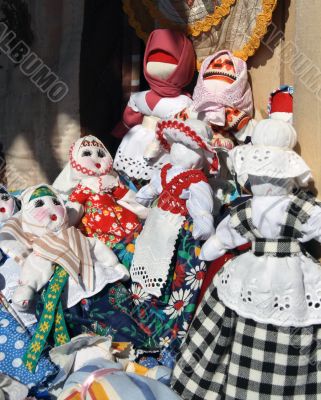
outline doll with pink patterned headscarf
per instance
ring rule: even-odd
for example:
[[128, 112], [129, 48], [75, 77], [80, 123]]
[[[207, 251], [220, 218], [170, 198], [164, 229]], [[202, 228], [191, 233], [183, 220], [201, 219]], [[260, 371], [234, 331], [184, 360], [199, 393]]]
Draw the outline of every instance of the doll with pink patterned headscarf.
[[[155, 137], [156, 124], [161, 119], [169, 118], [191, 105], [192, 101], [190, 97], [183, 92], [183, 88], [191, 82], [195, 68], [195, 55], [191, 41], [182, 33], [166, 29], [156, 29], [151, 33], [147, 43], [144, 58], [144, 76], [150, 87], [148, 90], [132, 94], [123, 115], [123, 120], [113, 131], [114, 136], [123, 138], [114, 160], [114, 169], [132, 179], [138, 179], [149, 180], [154, 172], [160, 170], [168, 161], [168, 154], [163, 151]], [[149, 155], [145, 156], [145, 150], [153, 142]]]
[[236, 57], [229, 50], [222, 50], [212, 55], [208, 56], [203, 62], [200, 69], [198, 79], [193, 94], [193, 105], [176, 116], [181, 119], [196, 118], [205, 121], [212, 127], [213, 133], [213, 144], [218, 147], [224, 147], [230, 150], [234, 145], [235, 138], [237, 142], [244, 142], [247, 136], [250, 136], [253, 129], [253, 106], [252, 93], [248, 80], [248, 76], [246, 62]]

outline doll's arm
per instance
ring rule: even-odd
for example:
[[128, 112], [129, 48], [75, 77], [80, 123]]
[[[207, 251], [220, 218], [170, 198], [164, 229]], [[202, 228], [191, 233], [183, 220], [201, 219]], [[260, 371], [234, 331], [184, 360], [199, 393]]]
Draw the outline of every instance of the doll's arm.
[[225, 254], [228, 249], [232, 249], [244, 244], [248, 242], [248, 240], [244, 238], [231, 226], [230, 221], [230, 217], [229, 215], [217, 226], [216, 233], [209, 238], [202, 247], [200, 257], [201, 260], [211, 261], [216, 259]]
[[122, 198], [117, 201], [120, 205], [129, 210], [135, 214], [141, 219], [146, 219], [149, 211], [148, 208], [138, 202], [136, 198], [136, 193], [132, 190], [128, 189]]
[[244, 144], [247, 138], [251, 138], [255, 127], [257, 123], [258, 122], [254, 119], [251, 119], [245, 126], [238, 131], [233, 133], [239, 144]]
[[128, 131], [128, 130], [134, 126], [141, 124], [144, 116], [136, 107], [131, 106], [131, 102], [126, 107], [124, 111], [122, 121], [120, 121], [112, 131], [111, 134], [115, 137], [120, 139], [124, 137]]
[[204, 240], [208, 239], [210, 235], [214, 234], [213, 207], [213, 194], [211, 189], [209, 185], [205, 182], [200, 182], [191, 185], [188, 190], [183, 191], [181, 198], [187, 199], [186, 206], [190, 215], [193, 220], [193, 237], [196, 239]]
[[27, 256], [29, 255], [30, 251], [27, 247], [20, 242], [15, 239], [10, 235], [6, 233], [1, 233], [0, 236], [0, 246], [2, 251], [8, 256], [13, 259], [20, 265], [22, 265]]
[[22, 267], [19, 282], [20, 280], [20, 285], [15, 291], [13, 295], [13, 301], [19, 308], [23, 309], [27, 309], [30, 303], [33, 298], [35, 293], [42, 289], [50, 279], [53, 273], [53, 269], [52, 262], [36, 255], [35, 253], [31, 253], [25, 261]]
[[298, 240], [304, 243], [313, 239], [314, 239], [321, 243], [321, 204], [315, 206], [308, 221], [302, 226], [302, 237]]
[[160, 172], [156, 172], [152, 177], [150, 183], [144, 186], [137, 192], [136, 196], [136, 200], [141, 204], [147, 207], [150, 207], [155, 199], [158, 197], [161, 191], [161, 183]]
[[84, 213], [84, 209], [83, 205], [77, 202], [68, 201], [65, 205], [67, 212], [68, 218], [68, 222], [69, 226], [77, 226], [79, 223]]
[[70, 202], [76, 202], [80, 204], [84, 204], [88, 198], [90, 194], [90, 190], [86, 188], [80, 184], [78, 184], [74, 191], [70, 194], [69, 199]]
[[106, 268], [113, 268], [119, 271], [123, 275], [123, 279], [129, 279], [130, 275], [128, 270], [124, 265], [120, 263], [117, 257], [110, 248], [106, 246], [103, 242], [95, 238], [87, 238], [90, 244], [91, 255], [93, 259], [99, 263]]

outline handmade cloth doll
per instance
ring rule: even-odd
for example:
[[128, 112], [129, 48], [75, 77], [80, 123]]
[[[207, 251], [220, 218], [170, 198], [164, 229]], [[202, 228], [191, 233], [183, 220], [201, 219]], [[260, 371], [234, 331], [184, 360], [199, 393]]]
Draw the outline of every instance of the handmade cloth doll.
[[16, 290], [13, 296], [13, 302], [26, 309], [36, 293], [41, 290], [50, 279], [54, 272], [54, 263], [61, 265], [70, 276], [66, 298], [67, 307], [73, 305], [83, 298], [94, 294], [101, 290], [106, 284], [127, 277], [127, 269], [119, 263], [117, 258], [110, 249], [97, 239], [86, 238], [80, 231], [73, 227], [68, 227], [68, 221], [65, 207], [61, 198], [50, 186], [43, 184], [28, 189], [21, 195], [22, 203], [21, 213], [16, 217], [11, 218], [1, 230], [1, 244], [5, 252], [22, 266], [20, 278], [20, 285]]
[[207, 183], [207, 178], [202, 170], [208, 166], [214, 170], [218, 168], [215, 150], [207, 143], [211, 131], [203, 122], [195, 120], [184, 123], [174, 120], [161, 122], [158, 129], [158, 135], [163, 146], [170, 150], [171, 165], [167, 165], [159, 172], [155, 173], [150, 183], [138, 192], [137, 199], [145, 205], [150, 205], [158, 198], [157, 205], [150, 210], [144, 230], [137, 239], [133, 262], [130, 270], [133, 283], [117, 283], [105, 288], [103, 292], [69, 311], [69, 316], [75, 327], [84, 324], [90, 329], [102, 335], [112, 335], [115, 341], [127, 341], [132, 342], [140, 357], [151, 354], [161, 363], [172, 367], [178, 349], [193, 317], [198, 296], [206, 271], [206, 264], [199, 259], [201, 242], [214, 232], [212, 212], [213, 204], [212, 192]]
[[282, 120], [286, 122], [293, 123], [293, 99], [294, 87], [286, 85], [282, 85], [271, 93], [268, 104], [268, 114], [270, 118]]
[[204, 245], [201, 252], [201, 258], [211, 260], [220, 257], [226, 250], [251, 241], [252, 250], [228, 262], [214, 280], [199, 307], [185, 343], [182, 347], [173, 374], [172, 387], [185, 399], [242, 399], [263, 398], [267, 399], [284, 398], [294, 399], [317, 398], [321, 389], [320, 354], [321, 333], [320, 329], [321, 315], [321, 268], [319, 263], [303, 251], [301, 244], [312, 239], [321, 240], [321, 208], [313, 196], [299, 189], [294, 194], [292, 189], [307, 185], [311, 176], [310, 170], [302, 159], [292, 150], [296, 143], [296, 132], [290, 123], [271, 119], [258, 122], [252, 138], [253, 145], [238, 150], [239, 155], [234, 155], [235, 170], [243, 175], [247, 174], [251, 183], [253, 198], [232, 209], [229, 216], [218, 225], [216, 232]]
[[8, 192], [4, 186], [0, 186], [0, 227], [12, 216], [20, 210], [21, 205], [20, 200]]
[[98, 238], [110, 247], [142, 228], [138, 217], [146, 217], [146, 208], [135, 202], [135, 193], [122, 185], [117, 175], [112, 170], [112, 157], [100, 140], [93, 136], [87, 136], [76, 141], [70, 149], [70, 161], [53, 185], [59, 193], [69, 197], [68, 207], [83, 208], [83, 215], [79, 227], [86, 236]]
[[213, 145], [217, 147], [226, 147], [228, 150], [234, 147], [233, 140], [235, 139], [240, 143], [244, 142], [247, 136], [251, 136], [254, 122], [252, 119], [253, 109], [253, 105], [252, 94], [248, 79], [246, 62], [236, 57], [229, 50], [222, 50], [212, 55], [207, 57], [203, 62], [200, 69], [197, 82], [193, 92], [193, 101], [192, 105], [177, 115], [178, 119], [196, 118], [206, 122], [213, 128]]
[[[8, 192], [7, 190], [4, 186], [0, 186], [0, 229], [7, 220], [20, 210], [21, 204], [19, 199]], [[7, 258], [7, 256], [3, 253], [1, 249], [0, 250], [0, 264], [3, 264]]]
[[[142, 286], [144, 291], [158, 297], [166, 282], [180, 230], [189, 214], [193, 220], [193, 235], [194, 239], [206, 240], [213, 231], [213, 219], [212, 215], [213, 207], [212, 193], [203, 170], [206, 166], [206, 156], [217, 173], [218, 165], [213, 164], [219, 162], [214, 148], [209, 145], [210, 130], [202, 121], [190, 120], [180, 123], [176, 120], [168, 120], [159, 123], [157, 133], [160, 143], [169, 151], [170, 163], [166, 164], [160, 171], [155, 173], [150, 183], [142, 188], [135, 197], [143, 204], [149, 206], [158, 197], [157, 206], [152, 208], [146, 220], [143, 230], [137, 239], [133, 261], [130, 272], [133, 281], [138, 283]], [[152, 233], [157, 231], [157, 237]], [[159, 236], [162, 240], [157, 240]]]
[[[156, 29], [150, 35], [146, 46], [144, 58], [144, 75], [151, 89], [132, 94], [123, 116], [122, 129], [116, 128], [113, 133], [119, 137], [124, 136], [115, 157], [114, 166], [117, 171], [125, 174], [130, 178], [149, 180], [154, 172], [158, 170], [168, 162], [168, 155], [163, 152], [157, 141], [153, 142], [155, 138], [155, 130], [157, 122], [161, 119], [170, 118], [191, 104], [191, 98], [183, 93], [183, 88], [191, 82], [195, 67], [195, 57], [192, 44], [183, 33], [165, 29]], [[145, 150], [153, 141], [152, 147], [146, 157], [153, 159], [148, 162], [144, 159]]]

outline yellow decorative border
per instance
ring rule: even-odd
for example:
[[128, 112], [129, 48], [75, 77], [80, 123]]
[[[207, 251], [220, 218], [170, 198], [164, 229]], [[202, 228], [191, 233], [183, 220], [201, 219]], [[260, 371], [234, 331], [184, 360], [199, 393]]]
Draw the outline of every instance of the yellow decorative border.
[[252, 33], [250, 38], [241, 50], [237, 50], [233, 52], [234, 55], [246, 61], [249, 57], [253, 55], [259, 47], [262, 39], [267, 32], [268, 27], [271, 22], [274, 10], [277, 4], [277, 0], [262, 0], [262, 12], [257, 16], [256, 21], [256, 25]]
[[128, 17], [129, 24], [134, 28], [136, 33], [138, 37], [146, 42], [147, 42], [149, 35], [149, 33], [143, 31], [142, 28], [140, 21], [137, 20], [134, 10], [132, 8], [131, 4], [131, 0], [123, 0], [123, 10], [126, 14]]
[[[142, 3], [147, 7], [150, 14], [153, 18], [157, 19], [162, 26], [183, 30], [188, 34], [193, 36], [197, 36], [203, 32], [208, 32], [213, 26], [217, 26], [221, 22], [222, 18], [229, 14], [231, 6], [234, 5], [236, 0], [223, 0], [221, 6], [216, 7], [215, 12], [212, 14], [207, 16], [202, 20], [190, 25], [184, 26], [174, 23], [164, 17], [152, 0], [142, 0]], [[257, 15], [255, 27], [249, 39], [242, 49], [233, 51], [233, 54], [245, 61], [256, 52], [260, 45], [262, 39], [267, 32], [268, 27], [271, 22], [274, 10], [277, 4], [277, 0], [262, 0], [262, 12]], [[134, 10], [132, 9], [131, 0], [123, 0], [123, 10], [128, 15], [129, 23], [135, 30], [137, 35], [146, 42], [148, 38], [149, 33], [143, 31], [140, 21], [136, 18]], [[197, 59], [197, 67], [200, 67], [201, 61]]]
[[153, 0], [142, 0], [142, 2], [148, 10], [150, 14], [153, 18], [157, 19], [160, 24], [165, 27], [183, 30], [189, 35], [194, 36], [199, 36], [201, 33], [209, 31], [213, 26], [218, 26], [222, 19], [230, 13], [230, 8], [235, 4], [236, 0], [222, 0], [222, 5], [215, 7], [215, 10], [213, 14], [209, 14], [201, 20], [198, 21], [192, 24], [184, 25], [176, 24], [164, 16], [159, 9], [155, 4]]

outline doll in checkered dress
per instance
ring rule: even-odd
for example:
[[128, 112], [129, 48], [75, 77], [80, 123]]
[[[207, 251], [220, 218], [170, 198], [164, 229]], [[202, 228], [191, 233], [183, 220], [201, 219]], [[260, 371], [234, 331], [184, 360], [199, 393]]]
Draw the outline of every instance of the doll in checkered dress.
[[241, 185], [249, 180], [254, 197], [232, 209], [229, 215], [217, 227], [216, 234], [211, 236], [202, 247], [201, 258], [205, 260], [213, 260], [221, 256], [228, 250], [250, 241], [252, 245], [252, 250], [227, 262], [214, 279], [199, 307], [187, 337], [180, 351], [174, 371], [172, 386], [183, 398], [189, 400], [214, 399], [317, 399], [321, 389], [321, 265], [304, 251], [301, 244], [315, 238], [321, 242], [321, 207], [314, 197], [300, 189], [308, 184], [312, 174], [303, 159], [293, 151], [297, 138], [294, 128], [287, 122], [269, 119], [259, 122], [253, 133], [252, 145], [240, 146], [230, 152], [230, 161]]

